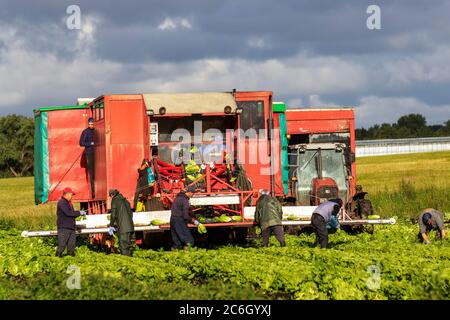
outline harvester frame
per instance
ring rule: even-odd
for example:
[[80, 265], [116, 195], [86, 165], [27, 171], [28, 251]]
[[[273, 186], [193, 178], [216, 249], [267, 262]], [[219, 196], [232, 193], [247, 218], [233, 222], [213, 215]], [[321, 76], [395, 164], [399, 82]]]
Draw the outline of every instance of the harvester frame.
[[[355, 194], [356, 178], [354, 120], [353, 108], [308, 109], [286, 109], [285, 103], [272, 103], [272, 91], [241, 92], [233, 90], [232, 92], [213, 93], [105, 95], [92, 100], [89, 104], [69, 107], [41, 108], [35, 111], [38, 147], [35, 170], [36, 190], [36, 203], [56, 202], [63, 187], [68, 186], [81, 191], [75, 198], [89, 213], [85, 221], [77, 222], [79, 234], [94, 234], [97, 240], [103, 239], [101, 235], [107, 232], [108, 188], [115, 188], [121, 191], [129, 201], [134, 197], [136, 180], [136, 168], [143, 158], [151, 159], [152, 169], [157, 177], [150, 196], [161, 203], [156, 210], [134, 213], [136, 231], [163, 231], [169, 229], [170, 204], [183, 187], [203, 182], [198, 192], [190, 201], [199, 210], [204, 206], [241, 216], [242, 220], [228, 223], [207, 223], [206, 227], [250, 227], [254, 225], [253, 218], [258, 189], [269, 189], [272, 194], [284, 201], [295, 196], [291, 186], [296, 182], [288, 174], [288, 150], [291, 146], [314, 144], [314, 139], [332, 139], [334, 135], [346, 138], [349, 157], [346, 164], [349, 168], [346, 195], [347, 202]], [[224, 136], [236, 148], [243, 148], [245, 156], [256, 157], [248, 154], [261, 137], [270, 163], [262, 163], [259, 159], [254, 163], [248, 162], [232, 153], [231, 169], [238, 165], [245, 169], [251, 188], [244, 190], [225, 178], [218, 169], [230, 164], [226, 161], [221, 164], [202, 163], [202, 175], [188, 182], [179, 167], [160, 158], [159, 149], [161, 133], [155, 123], [164, 123], [165, 119], [190, 119], [193, 115], [210, 119], [227, 119], [229, 129], [244, 129], [253, 128], [261, 130], [256, 137]], [[88, 117], [94, 117], [96, 129], [96, 198], [90, 197], [82, 163], [68, 153], [67, 144], [82, 152], [78, 144], [78, 136]], [[294, 205], [283, 206], [284, 215], [297, 216], [295, 221], [282, 221], [283, 225], [308, 225], [315, 205], [298, 206]], [[381, 219], [373, 220], [351, 219], [344, 207], [340, 217], [340, 225], [395, 224], [395, 219]], [[56, 235], [55, 231], [24, 231], [23, 236], [45, 236]], [[167, 223], [156, 226], [150, 223], [156, 219]], [[164, 183], [157, 170], [167, 172]], [[59, 135], [66, 133], [69, 137], [62, 142]], [[271, 174], [261, 175], [261, 169], [265, 169]], [[66, 128], [69, 120], [73, 127]]]

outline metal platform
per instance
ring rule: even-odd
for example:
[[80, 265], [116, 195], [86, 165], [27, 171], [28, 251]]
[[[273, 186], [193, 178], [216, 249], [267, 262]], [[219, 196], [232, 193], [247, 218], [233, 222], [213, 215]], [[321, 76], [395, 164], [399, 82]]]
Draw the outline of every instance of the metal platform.
[[[165, 210], [161, 211], [139, 212], [133, 213], [133, 220], [135, 227], [135, 231], [139, 231], [158, 232], [170, 229], [170, 210]], [[283, 218], [282, 225], [287, 226], [307, 226], [311, 224], [311, 216], [316, 206], [286, 206], [281, 209], [283, 209]], [[87, 215], [85, 220], [76, 222], [77, 229], [76, 234], [97, 234], [108, 233], [108, 228], [109, 222], [108, 218], [109, 214], [100, 214], [98, 215]], [[244, 219], [242, 222], [214, 223], [205, 224], [206, 228], [246, 227], [250, 227], [254, 225], [253, 221], [254, 217], [255, 207], [244, 207]], [[382, 224], [391, 225], [397, 223], [394, 218], [387, 219], [357, 220], [350, 220], [344, 213], [339, 222], [342, 225], [378, 225]], [[57, 236], [57, 230], [51, 231], [23, 231], [21, 235], [25, 237]], [[160, 220], [164, 224], [156, 226], [150, 224], [154, 220]], [[294, 217], [299, 220], [285, 220], [289, 216]], [[195, 225], [190, 223], [189, 228], [195, 228]]]

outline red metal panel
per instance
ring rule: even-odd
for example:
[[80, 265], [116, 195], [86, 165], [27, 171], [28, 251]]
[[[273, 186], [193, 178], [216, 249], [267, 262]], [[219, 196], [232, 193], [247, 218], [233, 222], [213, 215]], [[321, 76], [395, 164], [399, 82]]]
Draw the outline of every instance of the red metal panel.
[[[252, 182], [253, 186], [253, 189], [270, 189], [270, 163], [268, 160], [270, 149], [268, 139], [266, 138], [266, 143], [261, 143], [256, 139], [251, 139], [245, 138], [243, 142], [238, 136], [238, 147], [241, 151], [239, 155], [239, 161], [244, 164], [247, 175]], [[267, 123], [269, 112], [269, 102], [271, 102], [272, 92], [236, 92], [236, 101], [251, 101], [260, 100], [264, 101], [265, 127], [267, 130]]]
[[148, 143], [149, 145], [148, 128], [148, 120], [146, 115], [144, 103], [141, 95], [113, 95], [105, 97], [105, 106], [106, 126], [105, 137], [106, 149], [107, 189], [113, 188], [117, 189], [132, 203], [136, 186], [136, 182], [138, 177], [137, 169], [140, 165], [143, 158], [149, 156]]
[[[354, 111], [351, 109], [337, 109], [333, 110], [329, 109], [289, 109], [286, 111], [287, 129], [288, 134], [301, 134], [316, 133], [339, 132], [350, 132], [351, 153], [355, 153], [355, 138]], [[356, 184], [356, 164], [355, 161], [352, 165], [352, 173], [350, 181], [350, 195], [353, 196], [355, 192]]]
[[71, 109], [69, 110], [57, 110], [48, 112], [48, 136], [49, 154], [50, 184], [49, 201], [57, 201], [61, 197], [62, 191], [65, 187], [71, 187], [75, 192], [74, 201], [85, 200], [90, 198], [89, 183], [85, 161], [84, 152], [84, 148], [79, 146], [79, 140], [81, 133], [87, 126], [87, 120], [90, 115], [89, 109]]
[[354, 111], [351, 109], [286, 109], [286, 117], [287, 121], [304, 120], [325, 120], [346, 119], [354, 119]]
[[107, 196], [106, 169], [106, 152], [105, 129], [105, 119], [102, 119], [95, 122], [96, 137], [95, 160], [95, 174], [96, 178], [95, 181], [96, 195], [96, 199], [101, 200], [106, 200]]
[[339, 120], [307, 120], [287, 121], [287, 134], [302, 134], [317, 133], [340, 132], [348, 132], [350, 128], [350, 120]]
[[[284, 195], [283, 185], [282, 180], [282, 173], [281, 154], [282, 150], [281, 149], [280, 132], [275, 130], [274, 135], [274, 159], [275, 181], [275, 193], [280, 196]], [[280, 127], [279, 122], [279, 114], [275, 112], [273, 116], [274, 120], [274, 128], [278, 131]]]
[[288, 134], [316, 133], [337, 132], [348, 132], [354, 124], [354, 113], [352, 109], [291, 109], [286, 111], [287, 130]]

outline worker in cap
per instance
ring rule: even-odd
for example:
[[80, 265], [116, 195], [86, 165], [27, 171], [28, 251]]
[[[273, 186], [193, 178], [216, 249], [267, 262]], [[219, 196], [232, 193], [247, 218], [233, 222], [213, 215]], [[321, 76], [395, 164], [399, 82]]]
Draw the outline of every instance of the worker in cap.
[[190, 204], [189, 200], [193, 195], [196, 191], [194, 186], [188, 186], [181, 191], [175, 198], [173, 202], [171, 210], [170, 225], [172, 240], [173, 241], [172, 250], [180, 249], [184, 247], [185, 249], [194, 245], [194, 239], [188, 225], [191, 222], [197, 226], [199, 225], [199, 221], [195, 219], [194, 215], [190, 209]]
[[431, 208], [427, 208], [422, 211], [419, 217], [419, 233], [418, 235], [419, 241], [425, 244], [430, 244], [431, 242], [429, 238], [429, 234], [431, 230], [436, 230], [436, 239], [444, 239], [445, 236], [444, 219], [443, 213], [435, 209]]
[[84, 129], [81, 134], [79, 142], [80, 146], [84, 147], [84, 152], [86, 160], [86, 165], [87, 171], [89, 175], [91, 190], [91, 196], [93, 200], [95, 197], [95, 153], [94, 151], [95, 145], [94, 139], [95, 137], [94, 120], [92, 117], [88, 119], [88, 128]]
[[75, 229], [76, 225], [75, 218], [79, 216], [85, 216], [86, 214], [85, 210], [77, 211], [74, 210], [72, 202], [72, 198], [75, 194], [71, 188], [67, 187], [63, 190], [61, 199], [57, 202], [57, 222], [58, 244], [56, 254], [56, 256], [61, 257], [67, 247], [67, 254], [73, 256], [75, 255], [76, 236]]
[[269, 242], [270, 235], [273, 233], [280, 244], [280, 246], [285, 247], [284, 230], [282, 224], [282, 217], [283, 213], [281, 204], [276, 197], [271, 196], [269, 191], [265, 189], [259, 189], [260, 196], [258, 199], [256, 204], [255, 215], [255, 223], [261, 228], [262, 242], [262, 247], [267, 247]]
[[343, 205], [343, 201], [339, 198], [326, 201], [320, 204], [313, 212], [311, 219], [311, 224], [313, 228], [316, 235], [316, 243], [318, 244], [323, 248], [328, 248], [328, 229], [338, 229], [338, 219], [337, 217]]
[[118, 233], [119, 245], [122, 255], [131, 256], [131, 240], [134, 232], [133, 213], [129, 202], [119, 191], [115, 189], [111, 189], [108, 193], [111, 200], [111, 212], [110, 221], [109, 234], [112, 235], [116, 232]]

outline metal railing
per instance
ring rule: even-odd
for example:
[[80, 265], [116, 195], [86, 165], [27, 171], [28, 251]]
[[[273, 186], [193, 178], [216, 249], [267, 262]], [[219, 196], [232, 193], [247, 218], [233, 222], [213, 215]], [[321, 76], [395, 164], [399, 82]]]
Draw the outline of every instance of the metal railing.
[[428, 152], [443, 151], [450, 150], [450, 137], [432, 137], [430, 138], [421, 138], [399, 139], [368, 140], [362, 140], [356, 141], [356, 157], [383, 155], [413, 153]]

